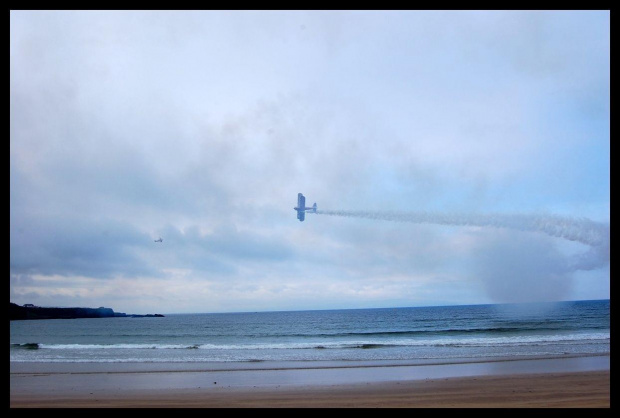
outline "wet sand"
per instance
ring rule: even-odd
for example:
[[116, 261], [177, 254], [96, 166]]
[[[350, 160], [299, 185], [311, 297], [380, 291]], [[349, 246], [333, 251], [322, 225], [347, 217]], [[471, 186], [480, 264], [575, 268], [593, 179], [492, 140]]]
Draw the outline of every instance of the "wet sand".
[[339, 407], [343, 408], [366, 407], [396, 408], [407, 407], [610, 407], [610, 356], [595, 356], [552, 359], [497, 361], [468, 361], [445, 364], [409, 364], [405, 362], [340, 362], [187, 364], [11, 363], [10, 382], [10, 406], [14, 408], [55, 407], [84, 408], [88, 407], [251, 408], [309, 407], [314, 408]]

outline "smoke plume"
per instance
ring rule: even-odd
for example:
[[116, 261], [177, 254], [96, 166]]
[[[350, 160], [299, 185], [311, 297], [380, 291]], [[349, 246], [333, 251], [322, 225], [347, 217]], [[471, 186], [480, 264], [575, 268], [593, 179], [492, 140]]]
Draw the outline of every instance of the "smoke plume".
[[540, 232], [550, 236], [581, 243], [590, 246], [590, 250], [578, 257], [570, 263], [572, 270], [591, 270], [605, 266], [609, 261], [609, 225], [584, 218], [573, 218], [554, 215], [518, 214], [476, 214], [454, 213], [370, 211], [330, 210], [317, 210], [317, 214], [332, 216], [363, 218], [368, 219], [401, 222], [458, 226], [470, 226], [504, 228], [527, 232]]

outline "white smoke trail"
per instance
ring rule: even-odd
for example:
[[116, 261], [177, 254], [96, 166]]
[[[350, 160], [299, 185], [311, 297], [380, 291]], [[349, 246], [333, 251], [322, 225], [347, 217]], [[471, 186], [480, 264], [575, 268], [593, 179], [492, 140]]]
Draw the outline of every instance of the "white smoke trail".
[[506, 228], [530, 232], [540, 232], [551, 236], [581, 243], [592, 247], [591, 251], [581, 256], [574, 264], [573, 268], [586, 270], [600, 267], [609, 261], [609, 225], [593, 221], [586, 218], [572, 218], [553, 215], [517, 214], [477, 214], [455, 213], [420, 212], [357, 211], [341, 210], [316, 210], [317, 214], [333, 216], [363, 218], [377, 220], [459, 226], [472, 226]]

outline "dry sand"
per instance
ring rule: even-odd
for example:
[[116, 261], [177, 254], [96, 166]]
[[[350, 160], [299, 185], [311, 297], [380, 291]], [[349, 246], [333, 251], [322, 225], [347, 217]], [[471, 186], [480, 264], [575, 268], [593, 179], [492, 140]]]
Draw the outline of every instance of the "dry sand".
[[[469, 367], [470, 376], [459, 375], [459, 366], [429, 366], [426, 379], [418, 372], [423, 369], [419, 366], [408, 367], [418, 374], [411, 378], [404, 378], [397, 373], [404, 367], [381, 367], [375, 370], [372, 378], [363, 383], [355, 379], [355, 372], [364, 369], [370, 372], [373, 368], [329, 368], [314, 370], [236, 370], [220, 371], [214, 374], [209, 371], [166, 371], [160, 370], [123, 372], [110, 368], [107, 372], [95, 367], [91, 370], [86, 366], [39, 372], [11, 372], [10, 407], [15, 408], [59, 407], [68, 408], [88, 408], [111, 407], [138, 408], [161, 407], [174, 408], [394, 408], [451, 407], [515, 407], [610, 408], [610, 371], [608, 367], [597, 370], [574, 370], [548, 371], [557, 367], [553, 360], [539, 361], [542, 373], [531, 371], [527, 362], [505, 362], [513, 369], [526, 368], [514, 373], [505, 373], [500, 369], [482, 374]], [[325, 383], [303, 383], [305, 378], [318, 382], [313, 376], [326, 376]], [[339, 372], [344, 378], [335, 381], [329, 372]], [[254, 384], [250, 376], [257, 376], [264, 384]], [[394, 379], [380, 380], [386, 376], [394, 376]], [[300, 380], [293, 380], [290, 376], [299, 376]], [[223, 381], [213, 381], [215, 375]]]

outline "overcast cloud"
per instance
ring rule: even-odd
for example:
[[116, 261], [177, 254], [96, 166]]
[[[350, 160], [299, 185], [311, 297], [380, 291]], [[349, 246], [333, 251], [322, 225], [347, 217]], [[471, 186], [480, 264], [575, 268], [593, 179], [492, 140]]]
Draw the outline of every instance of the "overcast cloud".
[[[10, 11], [10, 301], [50, 306], [105, 306], [127, 313], [207, 312], [411, 306], [609, 298], [610, 144], [610, 11]], [[604, 242], [595, 246], [539, 232], [473, 225], [447, 225], [308, 214], [300, 223], [293, 212], [298, 191], [322, 210], [348, 210], [488, 214], [530, 214], [592, 220]]]

